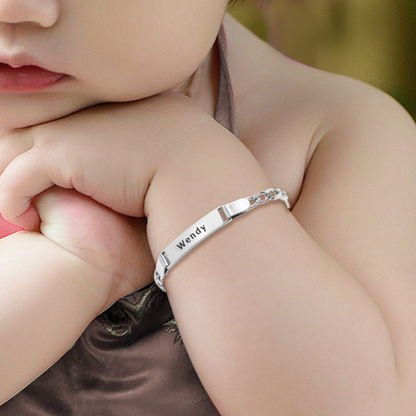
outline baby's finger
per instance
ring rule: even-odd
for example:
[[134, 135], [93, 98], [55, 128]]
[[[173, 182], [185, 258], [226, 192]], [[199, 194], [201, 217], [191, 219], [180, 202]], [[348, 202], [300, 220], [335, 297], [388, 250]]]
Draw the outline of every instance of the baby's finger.
[[15, 157], [29, 150], [33, 145], [32, 137], [30, 129], [24, 129], [22, 130], [16, 130], [8, 133], [0, 137], [0, 175]]
[[32, 198], [54, 185], [54, 183], [48, 175], [48, 171], [41, 157], [36, 157], [34, 148], [13, 159], [11, 163], [6, 167], [0, 178], [0, 211], [4, 218], [10, 222], [24, 227], [30, 230], [38, 229], [39, 224], [39, 218], [31, 204]]

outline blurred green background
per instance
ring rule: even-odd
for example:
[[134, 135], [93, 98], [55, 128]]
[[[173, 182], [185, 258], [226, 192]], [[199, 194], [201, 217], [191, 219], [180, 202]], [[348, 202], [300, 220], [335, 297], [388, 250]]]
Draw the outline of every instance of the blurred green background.
[[331, 72], [342, 74], [367, 82], [387, 92], [395, 98], [416, 118], [416, 0], [264, 0], [261, 8], [257, 7], [251, 0], [231, 6], [230, 13], [260, 37], [268, 42], [285, 54], [308, 65]]

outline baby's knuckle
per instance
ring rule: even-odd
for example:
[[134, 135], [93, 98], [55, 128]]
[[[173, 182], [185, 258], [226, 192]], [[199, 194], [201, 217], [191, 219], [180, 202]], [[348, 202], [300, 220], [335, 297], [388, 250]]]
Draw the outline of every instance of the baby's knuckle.
[[15, 180], [14, 182], [15, 175], [15, 169], [16, 171], [15, 165], [12, 164], [8, 166], [8, 167], [3, 173], [0, 178], [0, 192], [4, 197], [13, 193], [15, 186]]
[[57, 144], [56, 136], [51, 129], [45, 126], [41, 125], [42, 126], [35, 126], [30, 129], [31, 134], [32, 138], [33, 146], [39, 149], [42, 149], [46, 151], [55, 149]]

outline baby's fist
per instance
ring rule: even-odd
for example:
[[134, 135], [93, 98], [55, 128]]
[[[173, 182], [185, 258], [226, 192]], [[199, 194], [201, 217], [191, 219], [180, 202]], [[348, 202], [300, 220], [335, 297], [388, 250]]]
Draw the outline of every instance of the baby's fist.
[[146, 218], [134, 218], [121, 215], [85, 196], [73, 190], [67, 190], [56, 187], [52, 187], [34, 200], [34, 205], [40, 216], [41, 220], [40, 232], [49, 239], [64, 249], [75, 255], [105, 274], [112, 276], [114, 282], [109, 301], [107, 307], [119, 298], [152, 281], [152, 276], [154, 264], [148, 245], [146, 235]]

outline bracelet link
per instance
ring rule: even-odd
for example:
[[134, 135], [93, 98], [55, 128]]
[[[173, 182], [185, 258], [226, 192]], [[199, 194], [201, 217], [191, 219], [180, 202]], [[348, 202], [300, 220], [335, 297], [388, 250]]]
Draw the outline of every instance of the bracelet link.
[[286, 205], [289, 210], [290, 208], [290, 204], [286, 192], [281, 190], [282, 189], [277, 188], [275, 189], [271, 188], [266, 191], [268, 193], [272, 193], [273, 195], [270, 200], [282, 200]]
[[281, 200], [285, 203], [288, 209], [290, 209], [287, 193], [278, 188], [274, 189], [275, 188], [270, 188], [265, 191], [258, 192], [253, 196], [246, 198], [251, 202], [250, 210], [258, 206], [266, 203], [270, 201]]
[[249, 198], [249, 199], [253, 201], [251, 206], [251, 210], [252, 209], [262, 204], [269, 202], [272, 198], [272, 196], [270, 192], [266, 191], [262, 191], [255, 194], [255, 195]]

